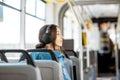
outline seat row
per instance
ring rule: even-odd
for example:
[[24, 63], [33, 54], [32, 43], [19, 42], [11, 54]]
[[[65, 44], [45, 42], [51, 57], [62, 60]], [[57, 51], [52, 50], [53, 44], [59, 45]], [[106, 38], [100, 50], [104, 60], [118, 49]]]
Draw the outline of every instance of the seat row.
[[[63, 75], [61, 66], [55, 58], [56, 57], [51, 58], [54, 60], [34, 60], [33, 62], [33, 60], [29, 54], [27, 53], [30, 52], [36, 52], [40, 51], [35, 49], [29, 50], [13, 49], [3, 49], [5, 50], [0, 50], [1, 63], [0, 64], [0, 80], [63, 80]], [[14, 54], [15, 52], [20, 53], [22, 53], [21, 57], [18, 62], [14, 63], [9, 63], [9, 62], [6, 56], [5, 55], [6, 53], [10, 53], [10, 52]], [[75, 66], [73, 67], [71, 60], [67, 59], [66, 58], [65, 63], [66, 67], [72, 79], [73, 80], [81, 80], [78, 78], [74, 78], [75, 75], [73, 75], [73, 69]], [[54, 55], [52, 54], [51, 54], [52, 56]]]
[[[58, 62], [51, 60], [41, 60], [33, 61], [33, 60], [30, 56], [27, 51], [23, 50], [10, 49], [8, 50], [0, 50], [0, 56], [2, 61], [3, 61], [5, 62], [1, 62], [0, 65], [0, 80], [63, 80], [62, 70], [60, 64]], [[14, 54], [14, 52], [18, 52], [22, 53], [26, 61], [22, 61], [14, 63], [9, 63], [9, 61], [7, 61], [7, 57], [6, 59], [4, 54], [8, 53], [6, 52], [10, 52]]]

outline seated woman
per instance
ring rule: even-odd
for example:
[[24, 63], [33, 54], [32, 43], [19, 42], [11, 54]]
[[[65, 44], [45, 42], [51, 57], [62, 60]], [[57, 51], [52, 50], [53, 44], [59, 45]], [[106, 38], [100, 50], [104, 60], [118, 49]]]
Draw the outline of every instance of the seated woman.
[[[60, 53], [63, 40], [63, 37], [59, 28], [57, 25], [52, 24], [50, 25], [45, 25], [40, 29], [39, 34], [39, 41], [40, 43], [36, 45], [36, 48], [41, 49], [48, 49], [53, 51], [56, 57], [60, 64], [61, 63], [62, 64], [62, 68], [64, 79], [65, 80], [71, 80], [71, 79], [65, 67], [64, 60], [64, 55], [61, 51]], [[32, 53], [31, 54], [32, 58], [36, 60], [40, 60], [43, 59], [41, 60], [45, 59], [41, 56], [45, 53], [43, 51], [42, 54], [38, 52], [36, 52], [38, 53], [34, 52]], [[47, 59], [51, 59], [51, 58], [49, 55], [45, 57], [47, 57]]]

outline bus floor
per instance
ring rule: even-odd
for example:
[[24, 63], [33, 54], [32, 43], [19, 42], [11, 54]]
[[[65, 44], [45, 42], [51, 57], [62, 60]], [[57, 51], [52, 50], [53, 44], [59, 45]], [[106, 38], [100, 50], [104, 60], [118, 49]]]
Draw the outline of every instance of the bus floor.
[[110, 77], [97, 77], [97, 79], [95, 80], [116, 80], [115, 77], [116, 76], [112, 76]]

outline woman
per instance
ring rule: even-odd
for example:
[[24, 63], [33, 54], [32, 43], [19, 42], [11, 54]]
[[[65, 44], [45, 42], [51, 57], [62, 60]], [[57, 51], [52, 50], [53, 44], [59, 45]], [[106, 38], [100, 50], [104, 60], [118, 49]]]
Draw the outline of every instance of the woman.
[[[40, 29], [39, 34], [39, 40], [40, 44], [38, 44], [37, 43], [36, 48], [44, 49], [48, 49], [53, 51], [56, 57], [60, 64], [61, 63], [62, 64], [62, 68], [64, 79], [65, 80], [71, 80], [69, 75], [65, 67], [64, 62], [64, 54], [63, 54], [59, 51], [61, 51], [62, 41], [63, 43], [63, 37], [59, 28], [57, 25], [52, 24], [50, 25], [45, 25]], [[31, 57], [32, 55], [33, 59], [39, 60], [40, 58], [39, 57], [39, 53], [36, 54], [32, 53], [31, 52]]]

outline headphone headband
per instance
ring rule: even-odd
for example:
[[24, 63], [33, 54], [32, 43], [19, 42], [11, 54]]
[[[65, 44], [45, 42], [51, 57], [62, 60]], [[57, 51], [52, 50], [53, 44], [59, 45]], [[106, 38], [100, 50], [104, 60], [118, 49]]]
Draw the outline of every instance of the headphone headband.
[[49, 33], [49, 32], [51, 25], [48, 25], [46, 29], [44, 36], [43, 34], [42, 41], [46, 44], [53, 42], [52, 41], [52, 37]]
[[49, 28], [50, 30], [51, 25], [48, 25], [46, 29], [45, 33], [49, 33]]

